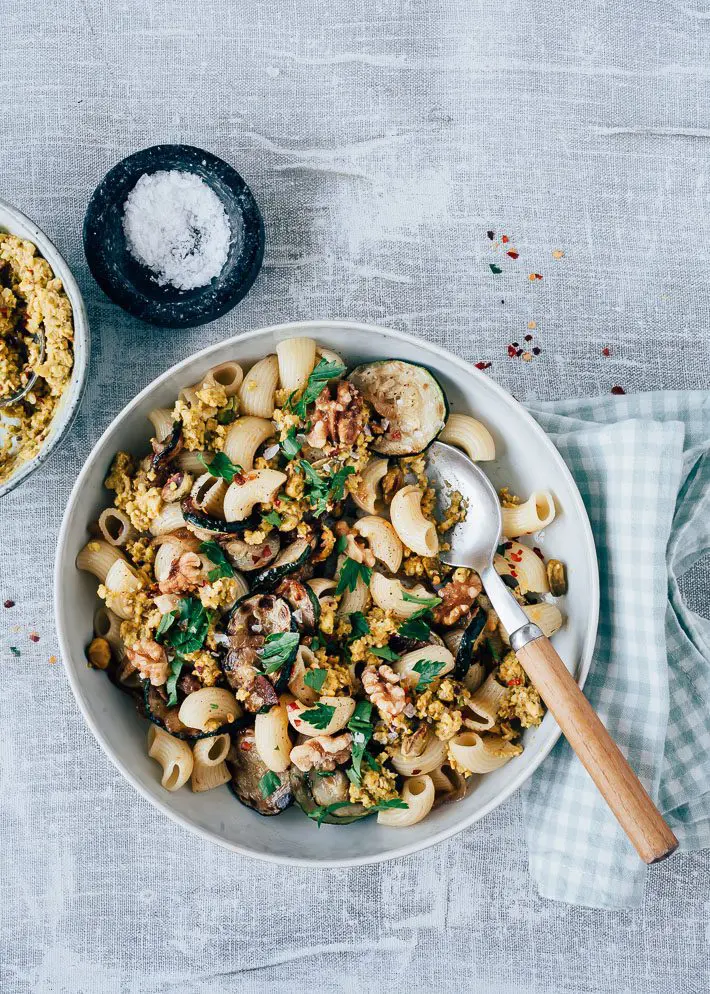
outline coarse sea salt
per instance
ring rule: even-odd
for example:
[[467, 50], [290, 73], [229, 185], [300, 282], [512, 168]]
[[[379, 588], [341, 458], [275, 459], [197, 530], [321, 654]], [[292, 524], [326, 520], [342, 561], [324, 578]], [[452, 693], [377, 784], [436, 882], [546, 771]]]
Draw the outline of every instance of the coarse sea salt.
[[214, 191], [196, 174], [177, 170], [163, 171], [141, 175], [124, 204], [123, 228], [128, 249], [135, 259], [151, 271], [156, 282], [161, 286], [170, 285], [183, 291], [206, 285], [220, 273], [227, 259], [232, 233], [224, 206]]

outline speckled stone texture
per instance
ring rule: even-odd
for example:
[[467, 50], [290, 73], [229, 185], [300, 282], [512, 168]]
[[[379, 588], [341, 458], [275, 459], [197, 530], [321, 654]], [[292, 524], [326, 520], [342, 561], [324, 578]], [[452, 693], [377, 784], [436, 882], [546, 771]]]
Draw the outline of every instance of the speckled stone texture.
[[[12, 596], [18, 607], [1, 613], [0, 989], [11, 994], [152, 994], [158, 992], [436, 992], [491, 990], [503, 994], [707, 994], [709, 968], [710, 871], [706, 854], [681, 855], [652, 869], [643, 911], [603, 913], [540, 899], [528, 875], [520, 800], [513, 799], [463, 835], [415, 857], [373, 868], [313, 872], [262, 865], [203, 844], [158, 814], [127, 785], [98, 748], [78, 712], [60, 665], [55, 665], [50, 572], [59, 518], [74, 477], [98, 435], [127, 400], [175, 360], [241, 329], [294, 318], [349, 317], [411, 330], [472, 360], [491, 361], [490, 374], [522, 400], [660, 388], [707, 387], [710, 382], [708, 188], [710, 22], [702, 0], [662, 2], [415, 0], [201, 0], [35, 1], [5, 0], [1, 9], [0, 120], [2, 195], [35, 218], [70, 260], [86, 298], [93, 331], [92, 371], [82, 414], [61, 453], [0, 505], [0, 602]], [[130, 152], [162, 141], [196, 144], [231, 162], [251, 187], [266, 219], [268, 245], [263, 270], [248, 297], [222, 320], [198, 329], [174, 332], [148, 327], [111, 304], [91, 280], [82, 251], [81, 224], [89, 196], [107, 169]], [[508, 233], [521, 256], [494, 277], [486, 229]], [[506, 346], [525, 334], [529, 320], [543, 352], [528, 363], [507, 357]], [[707, 614], [707, 572], [697, 567], [688, 594]]]

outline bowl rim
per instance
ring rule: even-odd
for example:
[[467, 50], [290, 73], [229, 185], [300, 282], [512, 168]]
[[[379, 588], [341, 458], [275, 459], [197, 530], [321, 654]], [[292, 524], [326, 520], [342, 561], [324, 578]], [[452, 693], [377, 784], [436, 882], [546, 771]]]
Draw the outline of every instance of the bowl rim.
[[[30, 217], [8, 202], [0, 198], [0, 230], [6, 229], [9, 233], [33, 242], [54, 273], [60, 280], [72, 306], [74, 362], [69, 385], [60, 399], [60, 409], [55, 413], [48, 438], [34, 457], [26, 462], [0, 486], [0, 499], [11, 492], [31, 475], [59, 449], [66, 437], [78, 412], [87, 384], [90, 355], [90, 332], [85, 304], [79, 287], [66, 260], [51, 239]], [[29, 234], [10, 229], [5, 219], [29, 230]]]
[[[60, 579], [61, 568], [67, 554], [68, 531], [74, 503], [93, 464], [106, 439], [118, 422], [128, 418], [138, 405], [155, 389], [193, 363], [227, 347], [238, 347], [242, 342], [268, 335], [311, 335], [317, 339], [319, 332], [348, 328], [388, 337], [424, 348], [453, 364], [465, 375], [475, 377], [484, 375], [472, 365], [442, 347], [411, 334], [382, 326], [341, 319], [286, 322], [251, 330], [220, 341], [176, 363], [157, 377], [133, 398], [111, 422], [94, 445], [73, 487], [65, 509], [58, 537], [54, 571], [54, 609], [62, 661], [73, 693], [86, 722], [104, 752], [113, 764], [143, 797], [177, 824], [211, 842], [240, 855], [279, 865], [303, 866], [321, 869], [370, 865], [404, 857], [428, 848], [456, 835], [483, 818], [510, 797], [536, 770], [559, 740], [561, 732], [556, 723], [531, 765], [513, 776], [497, 796], [455, 824], [417, 842], [405, 844], [382, 853], [351, 857], [346, 856], [321, 860], [285, 854], [261, 853], [223, 838], [217, 832], [194, 823], [172, 809], [167, 801], [151, 794], [113, 752], [99, 727], [84, 706], [82, 690], [76, 677], [63, 627], [63, 588]], [[492, 379], [486, 378], [488, 383], [504, 402], [517, 408], [519, 414], [544, 443], [568, 483], [583, 524], [583, 538], [590, 576], [589, 616], [582, 648], [574, 676], [582, 688], [590, 668], [597, 632], [599, 612], [599, 583], [597, 554], [587, 511], [572, 474], [548, 435], [522, 405], [507, 391]]]
[[[129, 314], [157, 327], [172, 328], [194, 327], [214, 321], [232, 309], [249, 293], [261, 270], [267, 237], [262, 214], [252, 190], [242, 175], [229, 163], [213, 153], [195, 146], [182, 143], [161, 143], [135, 151], [116, 162], [100, 180], [89, 199], [82, 226], [82, 238], [85, 256], [92, 275], [105, 295]], [[120, 199], [125, 198], [142, 174], [174, 169], [192, 172], [199, 162], [207, 163], [212, 173], [220, 178], [232, 191], [238, 202], [244, 228], [242, 246], [237, 266], [238, 282], [223, 281], [210, 288], [210, 284], [195, 289], [211, 294], [209, 307], [202, 308], [202, 296], [162, 304], [147, 297], [127, 281], [117, 281], [108, 256], [103, 231], [107, 214], [121, 207]], [[158, 312], [163, 306], [174, 310], [175, 317], [168, 320]], [[114, 187], [126, 189], [117, 197]], [[179, 157], [180, 162], [168, 161]]]

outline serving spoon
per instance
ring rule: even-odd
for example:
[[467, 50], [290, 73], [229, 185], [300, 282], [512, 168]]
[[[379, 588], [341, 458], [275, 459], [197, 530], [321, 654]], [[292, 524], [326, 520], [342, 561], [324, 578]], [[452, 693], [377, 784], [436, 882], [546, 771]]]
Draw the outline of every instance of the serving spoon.
[[678, 847], [678, 841], [550, 642], [538, 627], [532, 624], [493, 566], [493, 557], [501, 541], [502, 515], [498, 495], [485, 474], [462, 451], [440, 442], [434, 442], [427, 451], [427, 473], [436, 492], [438, 505], [443, 509], [447, 494], [458, 491], [467, 503], [467, 518], [453, 527], [447, 537], [451, 548], [438, 554], [446, 564], [475, 570], [510, 640], [510, 644], [523, 668], [643, 861], [650, 864], [668, 857]]

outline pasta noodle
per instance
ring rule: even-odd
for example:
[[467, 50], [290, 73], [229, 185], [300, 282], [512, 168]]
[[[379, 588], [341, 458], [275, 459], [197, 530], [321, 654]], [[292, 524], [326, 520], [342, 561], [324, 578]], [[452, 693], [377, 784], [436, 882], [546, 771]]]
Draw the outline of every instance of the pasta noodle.
[[520, 747], [511, 743], [496, 735], [487, 735], [481, 736], [471, 731], [461, 733], [455, 736], [449, 744], [449, 754], [457, 766], [471, 773], [483, 774], [491, 772], [503, 766], [511, 759], [520, 753]]
[[398, 828], [406, 827], [416, 824], [427, 816], [431, 810], [435, 797], [434, 784], [428, 775], [407, 778], [401, 793], [401, 799], [407, 806], [406, 810], [394, 809], [379, 811], [377, 818], [378, 824]]
[[162, 769], [161, 785], [167, 790], [172, 791], [180, 789], [188, 780], [192, 773], [194, 762], [192, 751], [186, 743], [152, 724], [148, 731], [147, 741], [148, 745], [148, 755], [159, 763]]
[[154, 432], [154, 436], [159, 442], [164, 439], [172, 432], [174, 421], [172, 411], [164, 408], [157, 408], [148, 413], [148, 418], [153, 427]]
[[114, 508], [108, 508], [103, 511], [98, 520], [98, 525], [104, 540], [110, 545], [119, 547], [124, 545], [138, 535], [127, 517], [122, 511]]
[[505, 543], [503, 557], [497, 556], [494, 565], [499, 573], [512, 576], [517, 582], [517, 590], [522, 595], [529, 593], [549, 593], [549, 583], [544, 561], [531, 548], [514, 541]]
[[276, 355], [269, 355], [255, 364], [243, 380], [238, 394], [242, 413], [264, 418], [272, 418], [274, 411], [274, 400], [279, 374], [278, 360]]
[[235, 479], [229, 486], [224, 497], [223, 510], [225, 520], [229, 522], [245, 520], [256, 504], [269, 502], [281, 485], [286, 482], [287, 476], [279, 471], [268, 469], [253, 470], [239, 482]]
[[204, 732], [213, 731], [227, 724], [232, 724], [241, 713], [241, 709], [235, 698], [233, 693], [223, 688], [213, 687], [204, 687], [187, 695], [179, 709], [178, 715], [182, 723], [190, 728], [196, 728]]
[[289, 392], [302, 390], [306, 385], [309, 376], [315, 364], [316, 352], [316, 344], [314, 340], [309, 338], [292, 338], [279, 343], [276, 349], [281, 387]]
[[361, 474], [358, 487], [352, 493], [353, 501], [359, 509], [375, 515], [379, 498], [378, 487], [388, 470], [388, 460], [376, 457], [371, 457]]
[[444, 646], [434, 645], [428, 645], [402, 655], [393, 665], [393, 669], [400, 675], [404, 683], [416, 687], [420, 678], [419, 674], [415, 669], [416, 665], [422, 666], [426, 663], [436, 663], [436, 676], [441, 677], [453, 671], [455, 662], [453, 654]]
[[261, 417], [246, 416], [237, 419], [229, 429], [225, 439], [223, 451], [228, 458], [246, 472], [253, 469], [255, 455], [259, 447], [266, 441], [274, 436], [274, 426], [270, 420]]
[[370, 582], [370, 591], [373, 600], [378, 607], [391, 612], [399, 618], [405, 619], [421, 611], [421, 604], [414, 599], [408, 601], [405, 595], [422, 600], [429, 596], [429, 592], [419, 584], [410, 589], [405, 588], [397, 578], [389, 578], [377, 572], [373, 571]]
[[495, 459], [495, 443], [488, 429], [480, 422], [468, 415], [458, 414], [450, 414], [445, 427], [439, 437], [441, 441], [455, 446], [463, 450], [473, 462], [491, 460]]
[[[561, 628], [565, 619], [557, 606], [544, 601], [536, 604], [523, 605], [523, 610], [531, 623], [537, 625], [545, 636], [549, 638]], [[509, 646], [510, 642], [508, 634], [501, 628], [501, 635], [504, 643]]]
[[422, 491], [416, 485], [409, 485], [400, 489], [395, 495], [391, 502], [390, 513], [393, 528], [405, 546], [421, 556], [432, 557], [438, 552], [439, 542], [435, 524], [423, 516], [421, 509]]
[[402, 561], [403, 553], [402, 542], [392, 525], [384, 519], [374, 515], [370, 515], [360, 519], [355, 523], [354, 528], [357, 533], [367, 540], [369, 547], [375, 558], [384, 564], [390, 572], [396, 573], [399, 569]]
[[503, 522], [502, 533], [507, 538], [513, 538], [537, 532], [551, 524], [556, 514], [553, 495], [548, 491], [534, 491], [526, 501], [518, 505], [502, 508], [502, 516]]
[[270, 771], [283, 772], [289, 768], [291, 744], [289, 736], [289, 720], [285, 702], [282, 701], [267, 712], [256, 714], [254, 728], [256, 749], [261, 759]]

